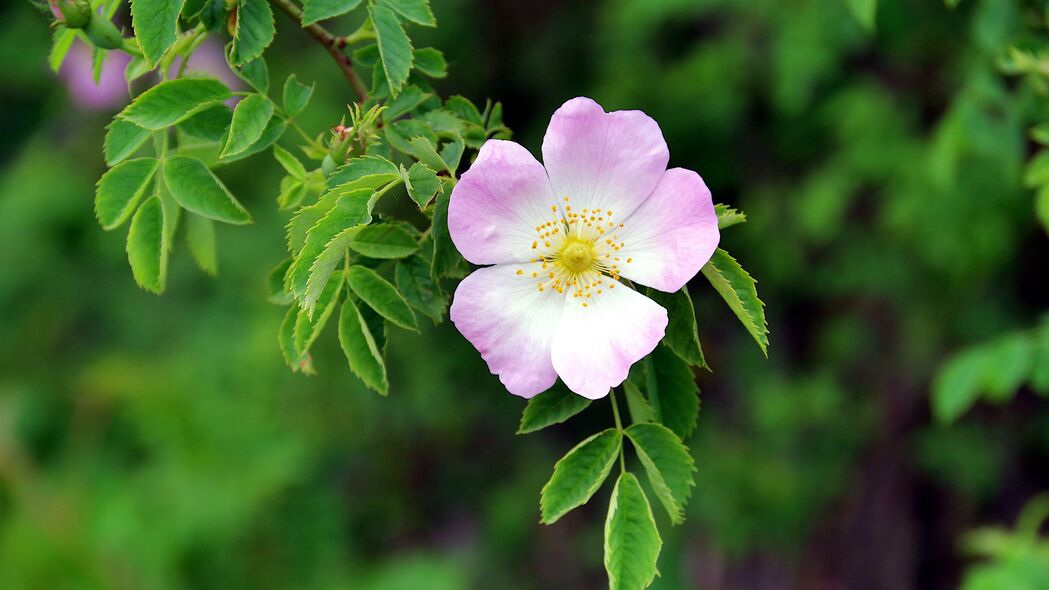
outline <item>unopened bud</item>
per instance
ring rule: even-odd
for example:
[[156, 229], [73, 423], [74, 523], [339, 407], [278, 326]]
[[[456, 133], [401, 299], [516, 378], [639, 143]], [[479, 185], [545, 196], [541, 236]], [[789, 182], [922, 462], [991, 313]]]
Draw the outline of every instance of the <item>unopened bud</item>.
[[118, 49], [122, 47], [124, 40], [122, 34], [110, 20], [99, 14], [94, 14], [84, 29], [86, 35], [94, 46], [104, 49]]
[[86, 27], [91, 21], [93, 12], [89, 0], [57, 0], [53, 5], [61, 15], [63, 24], [68, 28], [73, 29], [81, 29]]

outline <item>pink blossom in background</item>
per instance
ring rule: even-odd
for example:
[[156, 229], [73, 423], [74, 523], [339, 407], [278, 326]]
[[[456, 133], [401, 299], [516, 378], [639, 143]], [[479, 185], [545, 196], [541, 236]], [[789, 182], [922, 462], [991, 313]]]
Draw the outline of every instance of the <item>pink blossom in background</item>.
[[574, 393], [593, 399], [602, 397], [625, 380], [631, 365], [652, 351], [665, 334], [667, 310], [619, 280], [625, 279], [666, 292], [679, 291], [707, 262], [719, 243], [717, 219], [709, 189], [697, 173], [682, 168], [666, 169], [670, 153], [657, 123], [639, 110], [607, 112], [589, 98], [574, 98], [553, 114], [542, 145], [545, 167], [524, 148], [513, 141], [489, 140], [451, 193], [448, 222], [451, 238], [465, 259], [484, 266], [462, 281], [456, 291], [450, 313], [455, 326], [475, 347], [511, 393], [528, 398], [550, 388], [559, 376]]
[[124, 73], [125, 69], [131, 58], [122, 52], [112, 51], [107, 52], [98, 84], [93, 77], [93, 60], [91, 47], [78, 39], [72, 45], [60, 71], [60, 76], [66, 86], [73, 104], [82, 110], [99, 111], [115, 110], [129, 101], [129, 95]]
[[[205, 74], [215, 77], [234, 90], [239, 90], [243, 86], [240, 79], [231, 71], [226, 61], [223, 44], [210, 37], [201, 44], [191, 56], [184, 74]], [[169, 73], [169, 77], [176, 76], [181, 65], [181, 58], [175, 58]]]

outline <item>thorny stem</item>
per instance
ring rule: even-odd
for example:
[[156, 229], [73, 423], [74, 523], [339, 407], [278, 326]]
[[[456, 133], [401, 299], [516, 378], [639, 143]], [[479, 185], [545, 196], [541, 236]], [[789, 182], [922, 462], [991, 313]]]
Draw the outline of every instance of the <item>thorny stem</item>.
[[[347, 37], [337, 37], [319, 24], [313, 23], [302, 28], [327, 50], [336, 62], [344, 76], [353, 88], [362, 103], [368, 99], [368, 93], [353, 68], [351, 60], [343, 51], [347, 44]], [[269, 0], [273, 4], [296, 22], [301, 25], [302, 21], [302, 10], [291, 0]]]
[[[622, 435], [624, 431], [615, 394], [615, 390], [613, 387], [609, 393], [615, 424], [618, 432]], [[619, 460], [621, 471], [621, 473], [626, 473], [625, 459], [622, 442], [621, 441], [619, 451]]]

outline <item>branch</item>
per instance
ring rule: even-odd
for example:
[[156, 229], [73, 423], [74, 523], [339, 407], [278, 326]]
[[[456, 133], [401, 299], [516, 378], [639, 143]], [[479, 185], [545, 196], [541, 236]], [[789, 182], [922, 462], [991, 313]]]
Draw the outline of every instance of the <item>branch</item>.
[[[358, 96], [362, 104], [368, 97], [367, 91], [361, 82], [352, 66], [352, 60], [342, 51], [346, 44], [345, 39], [334, 35], [319, 24], [313, 23], [302, 28], [329, 52]], [[302, 18], [302, 10], [291, 0], [269, 0], [277, 7], [301, 26]]]

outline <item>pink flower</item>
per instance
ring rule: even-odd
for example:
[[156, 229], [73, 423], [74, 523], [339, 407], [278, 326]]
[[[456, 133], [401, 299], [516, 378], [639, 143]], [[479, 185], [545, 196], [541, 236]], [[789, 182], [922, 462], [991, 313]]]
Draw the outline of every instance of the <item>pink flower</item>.
[[653, 350], [665, 334], [667, 310], [620, 281], [624, 279], [670, 293], [681, 289], [708, 261], [719, 241], [717, 218], [708, 188], [697, 173], [682, 168], [667, 169], [669, 151], [656, 121], [639, 111], [606, 112], [589, 98], [575, 98], [565, 103], [552, 117], [542, 145], [545, 168], [523, 147], [511, 141], [489, 140], [450, 196], [448, 224], [453, 243], [469, 262], [485, 266], [464, 279], [456, 290], [450, 314], [455, 326], [475, 347], [511, 393], [529, 398], [551, 387], [559, 376], [574, 393], [595, 400], [626, 379], [630, 366]]

